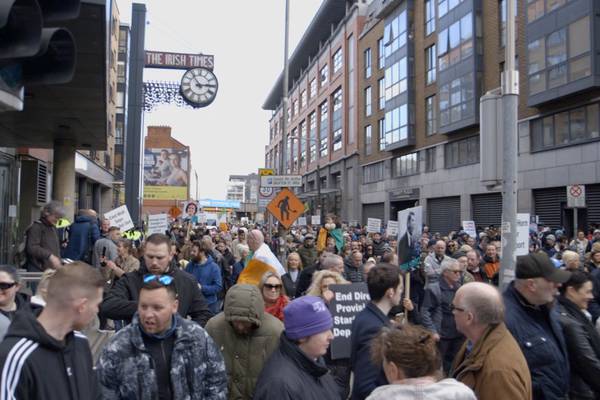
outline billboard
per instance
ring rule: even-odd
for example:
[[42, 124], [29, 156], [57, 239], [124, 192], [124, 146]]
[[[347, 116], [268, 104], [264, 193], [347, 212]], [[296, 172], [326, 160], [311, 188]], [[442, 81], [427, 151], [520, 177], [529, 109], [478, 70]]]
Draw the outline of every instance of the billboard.
[[189, 169], [190, 163], [188, 149], [156, 148], [146, 148], [144, 156], [144, 200], [183, 200], [188, 198], [188, 187]]

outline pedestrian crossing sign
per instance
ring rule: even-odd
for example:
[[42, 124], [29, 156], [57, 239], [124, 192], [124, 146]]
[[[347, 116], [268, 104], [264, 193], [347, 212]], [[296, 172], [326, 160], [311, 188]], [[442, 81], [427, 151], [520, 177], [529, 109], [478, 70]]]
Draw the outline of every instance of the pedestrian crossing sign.
[[304, 213], [305, 209], [304, 205], [292, 191], [286, 188], [284, 188], [278, 193], [272, 201], [268, 204], [267, 209], [283, 226], [287, 229]]

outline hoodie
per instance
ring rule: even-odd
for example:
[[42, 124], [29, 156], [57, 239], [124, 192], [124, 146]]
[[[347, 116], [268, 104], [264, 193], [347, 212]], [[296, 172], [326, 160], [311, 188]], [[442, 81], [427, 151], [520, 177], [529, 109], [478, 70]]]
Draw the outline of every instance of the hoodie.
[[212, 257], [208, 256], [204, 263], [201, 264], [191, 261], [186, 265], [185, 271], [195, 277], [197, 281], [201, 286], [201, 290], [206, 300], [207, 304], [212, 304], [218, 301], [217, 295], [223, 288], [223, 283], [220, 269], [218, 265], [214, 262]]
[[84, 335], [75, 331], [70, 332], [63, 341], [56, 340], [47, 333], [31, 312], [22, 311], [16, 313], [5, 339], [0, 345], [0, 363], [2, 370], [0, 385], [0, 399], [54, 400], [81, 399], [97, 399], [97, 384], [93, 368], [92, 357], [87, 339]]
[[436, 382], [430, 382], [417, 377], [416, 379], [408, 379], [402, 384], [395, 384], [382, 386], [375, 389], [366, 400], [408, 400], [417, 399], [440, 400], [452, 399], [455, 400], [477, 400], [476, 396], [470, 388], [454, 379], [446, 379]]

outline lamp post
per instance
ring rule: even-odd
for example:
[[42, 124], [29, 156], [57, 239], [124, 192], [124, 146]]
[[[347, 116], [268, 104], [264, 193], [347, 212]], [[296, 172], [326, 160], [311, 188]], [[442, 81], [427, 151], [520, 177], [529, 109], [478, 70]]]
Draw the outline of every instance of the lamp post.
[[[323, 207], [321, 195], [321, 186], [320, 169], [320, 165], [318, 155], [315, 157], [317, 164], [316, 169], [317, 191], [317, 202], [319, 210], [319, 215], [323, 214], [322, 213]], [[297, 136], [291, 136], [289, 137], [292, 141], [295, 140], [303, 140], [310, 144], [314, 143], [316, 147], [318, 144], [318, 140], [316, 139]], [[310, 151], [310, 146], [309, 149]]]
[[195, 200], [197, 201], [199, 200], [198, 195], [198, 175], [196, 170], [194, 168], [195, 180], [196, 184], [195, 193]]

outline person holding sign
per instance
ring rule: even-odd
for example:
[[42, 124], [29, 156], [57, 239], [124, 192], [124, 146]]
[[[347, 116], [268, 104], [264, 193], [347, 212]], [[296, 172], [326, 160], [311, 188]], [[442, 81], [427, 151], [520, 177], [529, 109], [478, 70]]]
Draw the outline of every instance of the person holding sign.
[[[354, 382], [352, 392], [352, 400], [363, 400], [377, 387], [388, 383], [382, 368], [373, 364], [370, 352], [372, 339], [378, 334], [382, 327], [392, 325], [387, 315], [393, 307], [401, 304], [403, 285], [398, 267], [388, 264], [377, 264], [369, 273], [367, 277], [367, 285], [371, 301], [356, 317], [352, 324], [351, 337], [351, 368], [354, 374]], [[407, 310], [412, 310], [413, 306], [411, 300], [405, 298], [403, 304]]]

